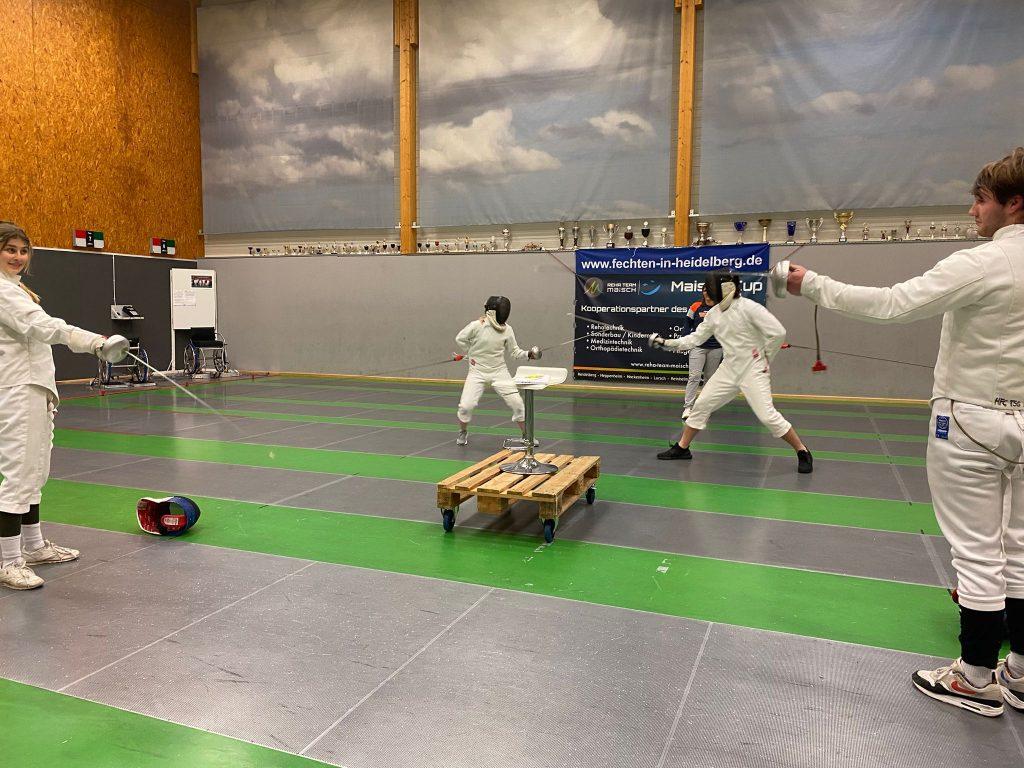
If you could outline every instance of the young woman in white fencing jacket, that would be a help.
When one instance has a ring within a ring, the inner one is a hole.
[[[43,585],[43,580],[29,567],[37,564],[66,562],[80,556],[77,550],[55,545],[41,537],[39,519],[41,490],[48,477],[53,433],[53,419],[58,400],[51,344],[63,344],[76,352],[102,353],[105,337],[70,325],[44,313],[37,296],[21,282],[21,275],[28,267],[32,253],[31,242],[23,230],[8,222],[0,222],[0,472],[3,476],[0,494],[0,584],[13,589],[29,589]]]
[[[456,344],[464,352],[469,368],[457,411],[460,430],[457,440],[458,445],[468,444],[468,424],[486,386],[490,385],[512,410],[512,420],[517,423],[525,436],[525,406],[505,362],[506,352],[515,359],[539,359],[540,351],[536,346],[527,351],[518,346],[513,329],[507,322],[510,312],[510,301],[504,296],[491,296],[485,303],[485,315],[467,324],[456,336]]]
[[[723,362],[706,383],[688,416],[682,437],[667,450],[657,454],[660,460],[691,459],[690,444],[700,430],[706,428],[710,415],[742,393],[757,417],[773,436],[784,439],[797,453],[799,474],[813,472],[812,456],[791,425],[775,408],[772,399],[769,364],[781,348],[785,337],[785,328],[765,307],[740,295],[739,275],[713,271],[706,279],[704,287],[715,304],[695,331],[681,338],[665,339],[654,333],[650,338],[650,345],[685,352],[697,347],[713,335],[723,347]]]
[[[982,169],[974,185],[975,202],[970,211],[987,243],[953,253],[922,275],[888,288],[848,285],[792,264],[787,289],[821,306],[856,318],[883,323],[904,323],[940,314],[944,315],[935,370],[926,463],[932,502],[939,525],[951,548],[961,615],[961,658],[936,670],[920,670],[912,676],[915,687],[932,698],[987,716],[1002,714],[1004,701],[1024,711],[1024,147]],[[1009,627],[1011,654],[1001,662],[998,657],[1005,627]]]

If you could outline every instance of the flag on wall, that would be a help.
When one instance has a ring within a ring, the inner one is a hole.
[[[154,237],[151,240],[151,254],[156,255],[176,255],[176,249],[175,240]]]
[[[88,230],[79,230],[75,229],[73,239],[74,247],[85,248],[92,248],[101,250],[105,247],[104,232]]]

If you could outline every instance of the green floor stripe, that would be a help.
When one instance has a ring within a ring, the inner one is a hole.
[[[221,415],[261,420],[306,423],[327,423],[348,426],[363,426],[452,433],[454,427],[445,423],[409,421],[393,421],[352,417],[281,413],[229,408],[217,408]],[[535,433],[538,438],[550,441],[563,440],[610,445],[622,445],[664,448],[668,444],[665,439],[635,437],[594,433],[572,433],[540,429]],[[925,466],[925,458],[911,456],[875,454],[814,449],[815,459],[921,467]],[[755,446],[700,441],[693,447],[702,452],[740,454],[762,456],[793,457],[793,449],[781,447]],[[207,409],[197,406],[158,405],[123,401],[117,404],[90,403],[88,407],[103,408],[131,409],[196,414],[210,414]],[[480,434],[509,435],[511,427],[494,427],[474,426],[473,431]]]
[[[0,740],[10,764],[27,767],[58,766],[65,768],[282,768],[316,768],[327,764],[196,729],[0,678],[0,720],[3,724]]]
[[[539,537],[506,534],[466,528],[445,535],[439,524],[199,498],[203,516],[186,540],[223,547],[437,578],[669,615],[940,656],[956,656],[958,618],[946,591],[940,588],[627,548],[563,539],[544,547]],[[133,512],[136,500],[155,491],[52,480],[46,487],[44,498],[47,520],[139,534]]]
[[[286,398],[247,396],[224,393],[217,400],[275,404],[287,404],[308,406],[441,414],[450,416],[453,412],[453,407],[338,400],[327,401]],[[602,424],[617,424],[633,426],[667,427],[676,430],[681,429],[682,423],[680,419],[641,419],[620,417],[586,416],[548,412],[537,412],[536,422],[563,421]],[[883,434],[869,432],[801,428],[800,435],[835,438],[895,442],[927,443],[927,435]],[[723,432],[735,432],[759,434],[770,434],[769,429],[759,425],[736,425],[712,423],[705,429],[704,433]],[[478,408],[475,414],[508,417],[510,410]],[[164,392],[160,395],[185,402],[185,397],[175,392]]]
[[[272,377],[253,380],[247,379],[190,384],[190,388],[217,386],[227,387],[240,385],[244,387],[293,386],[308,388],[331,389],[341,392],[352,390],[365,390],[401,394],[437,394],[457,397],[457,390],[461,388],[463,382],[454,382],[451,388],[416,388],[411,384],[404,387],[380,386],[370,382],[362,384],[332,384],[289,377]],[[578,405],[602,405],[635,407],[642,410],[659,409],[681,411],[682,388],[676,392],[667,392],[663,399],[651,400],[636,399],[624,394],[620,399],[587,396],[583,393],[576,395],[559,395],[557,388],[544,392],[545,401],[563,402]],[[910,405],[875,406],[880,407],[909,409],[907,414],[891,413],[869,413],[865,410],[843,410],[802,408],[794,403],[781,403],[781,409],[785,414],[866,419],[870,417],[881,420],[928,421],[928,406]],[[96,395],[91,398],[75,398],[75,402],[93,399],[120,398],[152,394],[153,389],[112,393],[102,396]],[[734,405],[728,405],[719,410],[729,413],[751,413],[748,406],[741,402]]]
[[[609,501],[802,522],[913,533],[939,534],[931,505],[824,494],[603,474],[600,481],[600,497]],[[344,475],[435,483],[469,465],[464,461],[221,441],[189,438],[58,429],[55,434],[55,446],[112,453]],[[433,506],[433,494],[425,491],[424,506]]]

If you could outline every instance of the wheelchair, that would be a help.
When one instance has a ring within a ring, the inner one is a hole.
[[[208,375],[212,378],[218,378],[230,368],[226,352],[226,343],[221,335],[213,327],[205,328],[192,328],[189,342],[184,351],[184,373],[190,377],[194,377],[202,374]]]
[[[100,360],[98,364],[98,375],[95,383],[101,386],[110,386],[125,385],[129,383],[146,384],[150,382],[150,369],[141,363],[149,364],[148,354],[141,345],[140,338],[135,338],[129,338],[129,353],[139,359],[137,360],[127,356],[122,363],[113,364]]]

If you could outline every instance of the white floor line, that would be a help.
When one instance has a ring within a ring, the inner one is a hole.
[[[135,650],[114,661],[107,664],[80,678],[57,689],[57,692],[61,693],[99,673],[104,671],[196,625],[207,619],[212,617],[278,584],[319,563],[315,562],[308,562],[303,566],[292,572],[241,597],[222,607],[171,632],[166,635]]]
[[[935,570],[941,586],[948,590],[952,589],[952,585],[948,573],[945,568],[935,549],[932,541],[932,537],[927,534],[921,533],[919,535],[928,556]]]
[[[282,432],[300,428],[303,427],[310,426],[310,423],[302,422],[285,427],[272,430],[245,435],[231,439],[229,442],[235,442]]]
[[[284,503],[314,492],[321,490],[354,477],[353,475],[348,475],[336,478],[330,481],[306,490],[290,495],[278,500],[267,503],[271,506],[278,506]]]
[[[333,440],[330,442],[323,445],[313,447],[314,450],[320,450],[349,441],[355,440],[383,432],[395,429],[394,427],[383,427],[383,428],[372,430],[372,431],[349,437],[338,440]]]
[[[120,468],[153,460],[154,457],[142,457],[109,466],[96,468],[75,473],[68,475],[59,475],[55,473],[51,473],[51,477],[56,480],[67,480],[97,472],[107,471]]]
[[[150,548],[156,545],[155,543],[138,548],[109,559],[98,561],[89,565],[71,570],[61,575],[52,577],[48,576],[44,581],[48,584],[67,579],[100,566],[110,564]],[[5,594],[0,594],[0,600],[7,599],[17,594],[14,590],[5,590]]]
[[[680,722],[698,669],[712,630],[714,623],[709,623],[682,696],[676,714],[675,718],[665,742],[661,756],[657,764],[657,768],[663,768]]]
[[[496,588],[490,588],[459,616],[450,623],[425,645],[390,675],[349,709],[325,730],[296,754],[303,756],[324,737],[341,723],[358,708],[427,650],[453,627],[473,610],[485,599],[494,592]]]
[[[450,437],[449,438],[437,444],[413,453],[407,455],[407,457],[415,457],[433,450],[442,446],[454,443],[454,439]]]

